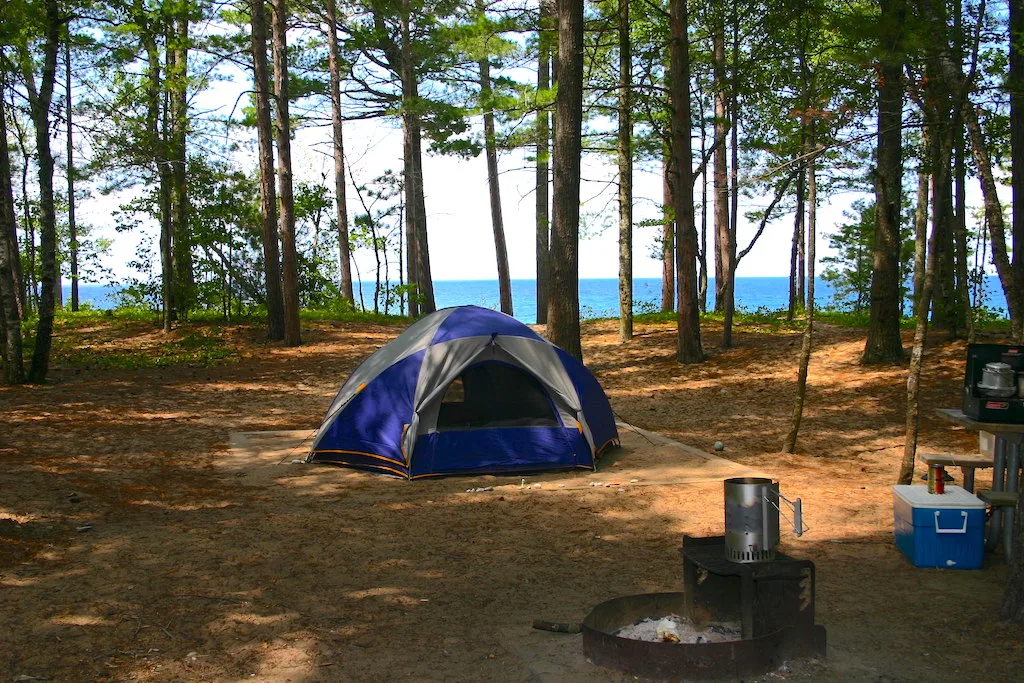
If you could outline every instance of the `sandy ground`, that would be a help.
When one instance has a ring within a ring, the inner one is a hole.
[[[585,358],[603,384],[620,419],[683,444],[654,443],[623,428],[624,448],[602,462],[599,472],[508,478],[489,477],[402,481],[326,466],[293,465],[341,382],[360,360],[400,331],[387,326],[310,324],[298,350],[263,343],[256,328],[223,328],[238,359],[215,366],[108,370],[88,361],[91,355],[127,353],[162,337],[143,325],[115,334],[103,326],[61,334],[60,347],[81,352],[56,367],[51,384],[0,390],[0,680],[305,681],[626,681],[633,677],[592,666],[582,656],[579,636],[531,630],[532,620],[579,621],[595,604],[620,595],[681,589],[680,537],[723,532],[722,477],[756,470],[780,479],[784,495],[803,498],[809,531],[800,538],[784,532],[782,551],[817,563],[817,621],[828,628],[829,654],[824,662],[797,662],[765,678],[813,681],[1019,680],[1024,658],[1022,632],[996,618],[1007,570],[997,552],[980,572],[914,569],[893,546],[891,489],[902,453],[905,369],[859,367],[862,332],[822,327],[817,338],[797,455],[779,453],[792,414],[799,336],[769,329],[741,328],[734,349],[718,351],[716,329],[706,328],[707,363],[684,367],[673,360],[674,334],[669,325],[640,325],[634,342],[619,345],[614,321],[585,325]],[[965,345],[941,342],[928,351],[924,386],[921,450],[964,453],[977,450],[977,437],[934,418],[934,408],[957,407]],[[700,457],[720,439],[732,464]]]

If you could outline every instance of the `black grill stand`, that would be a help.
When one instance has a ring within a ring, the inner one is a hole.
[[[593,608],[581,624],[584,655],[595,664],[654,679],[720,680],[759,677],[789,660],[826,655],[826,628],[814,624],[814,564],[778,554],[773,561],[743,564],[726,561],[724,537],[697,538],[684,536],[683,555],[685,593],[642,594],[611,599]],[[692,644],[634,640],[614,635],[620,628],[648,618],[674,615],[685,615],[695,622],[730,621],[742,623],[742,639]]]
[[[739,563],[726,560],[724,536],[702,538],[685,536],[682,547],[685,606],[686,616],[695,621],[738,621],[741,625],[743,639],[757,639],[787,628],[788,635],[784,638],[789,657],[825,655],[826,634],[824,627],[815,625],[815,566],[810,560],[796,560],[778,552],[774,560],[751,563]]]

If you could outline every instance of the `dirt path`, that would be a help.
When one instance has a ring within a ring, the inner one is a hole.
[[[531,631],[532,619],[578,620],[599,601],[630,593],[681,589],[680,536],[722,533],[722,485],[715,480],[679,483],[679,453],[646,457],[625,449],[588,479],[545,474],[538,490],[497,478],[397,481],[342,469],[289,464],[304,455],[299,446],[243,467],[231,453],[230,433],[294,430],[297,445],[316,425],[335,391],[356,363],[399,331],[390,327],[317,324],[304,331],[308,343],[296,350],[258,343],[258,331],[234,327],[227,334],[238,361],[207,368],[173,367],[126,371],[76,363],[57,369],[54,384],[0,390],[0,572],[0,680],[213,680],[324,681],[373,680],[620,681],[629,678],[585,663],[577,637]],[[674,332],[665,325],[641,325],[635,342],[621,347],[613,322],[586,325],[585,353],[621,419],[710,454],[713,441],[724,440],[728,459],[779,478],[787,497],[803,497],[810,531],[800,539],[784,534],[783,550],[816,561],[818,576],[818,621],[829,629],[828,661],[795,665],[774,677],[825,681],[1016,680],[1024,663],[1022,633],[995,618],[1007,571],[997,555],[977,573],[914,569],[892,546],[891,486],[902,450],[903,369],[865,369],[856,364],[863,340],[857,331],[823,328],[812,362],[808,405],[797,456],[777,453],[790,419],[798,342],[795,335],[741,328],[734,348],[698,366],[680,366],[673,361]],[[975,451],[977,439],[932,417],[933,408],[956,406],[965,346],[957,342],[930,349],[924,385],[923,450]],[[124,353],[152,332],[144,330],[113,343],[111,331],[98,328],[83,336],[66,333],[62,343]],[[498,484],[494,491],[467,495],[466,488]],[[709,328],[704,343],[712,350],[717,338]],[[589,487],[589,480],[627,485]]]

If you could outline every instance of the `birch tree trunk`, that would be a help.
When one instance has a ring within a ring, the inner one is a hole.
[[[918,313],[920,294],[923,290],[923,285],[927,261],[926,255],[927,245],[927,231],[929,212],[929,193],[930,179],[928,173],[921,167],[918,172],[917,204],[916,202],[914,231],[915,239],[913,289],[914,313],[915,318]],[[927,149],[928,145],[926,141],[922,149]]]
[[[254,83],[259,154],[261,212],[261,228],[264,280],[268,313],[268,338],[272,340],[284,339],[284,319],[277,214],[269,70],[267,60],[267,28],[265,8],[262,0],[251,0],[251,40],[254,69]]]
[[[975,109],[967,105],[964,109],[964,118],[970,137],[972,152],[977,165],[986,216],[991,237],[993,261],[1007,302],[1014,338],[1019,339],[1019,332],[1024,311],[1024,296],[1019,288],[1015,286],[1014,273],[1007,246],[1006,229],[1002,205],[997,192],[997,186],[993,173],[991,161],[988,153]]]
[[[340,293],[344,299],[353,302],[353,292],[347,209],[341,90],[341,55],[337,32],[337,0],[326,0],[325,5],[326,12],[332,111],[332,121],[336,218],[339,256]]]
[[[805,310],[806,320],[806,327],[803,335],[793,414],[790,431],[787,435],[783,449],[784,453],[795,453],[805,403],[808,373],[812,348],[815,306],[814,300],[816,244],[816,161],[813,155],[807,163],[808,216],[807,263],[807,297]],[[813,149],[816,144],[814,126],[812,120],[808,137],[809,148]]]
[[[805,201],[807,168],[805,164],[801,162],[796,182],[795,194],[796,198],[792,239],[790,253],[789,294],[786,320],[792,322],[799,304],[798,287],[802,288],[802,283],[798,282],[798,269],[797,262],[800,255],[799,248],[800,238],[805,229],[806,206]]]
[[[281,237],[284,326],[284,343],[288,346],[298,346],[301,342],[299,287],[298,282],[291,152],[289,102],[289,82],[287,48],[288,13],[286,0],[272,0],[272,31],[274,70],[274,91],[277,115],[275,120],[278,156],[277,160],[279,227]]]
[[[907,379],[907,386],[905,418],[905,447],[897,480],[898,484],[912,484],[915,463],[920,417],[920,378],[923,362],[924,346],[926,342],[928,327],[928,320],[935,280],[937,240],[937,228],[933,220],[931,233],[927,243],[925,260],[926,264],[924,276],[920,282],[921,289],[916,298],[917,302],[915,333]]]
[[[712,54],[714,85],[714,118],[713,185],[714,207],[715,299],[714,311],[720,313],[724,312],[726,306],[729,263],[728,262],[728,247],[730,224],[730,195],[729,191],[726,138],[728,134],[728,117],[726,81],[724,22],[721,16],[715,16],[712,31]],[[723,346],[731,346],[731,330],[729,344],[723,336]]]
[[[661,312],[670,312],[675,310],[675,249],[674,245],[675,237],[675,214],[672,176],[674,172],[671,165],[671,153],[666,153],[663,159],[663,215],[662,240],[662,285]]]
[[[67,146],[66,174],[67,178],[69,241],[69,255],[71,275],[71,310],[76,313],[79,309],[79,294],[78,239],[75,212],[76,203],[74,185],[74,162],[72,101],[71,60],[70,42],[66,41],[64,47],[65,74],[65,109],[67,132],[66,138]]]
[[[699,309],[702,315],[707,312],[707,300],[709,280],[707,250],[708,224],[708,182],[707,165],[702,163],[700,176],[701,188],[701,217],[699,231],[698,266],[698,295]],[[707,135],[705,127],[700,126],[700,159],[705,159],[707,155]]]
[[[403,157],[404,193],[403,197],[405,220],[406,258],[407,282],[415,289],[409,294],[408,308],[410,317],[417,318],[420,314],[420,298],[418,288],[419,279],[418,270],[418,255],[417,213],[419,205],[417,201],[412,179],[415,175],[410,127],[403,112]]]
[[[625,342],[633,339],[633,267],[632,212],[633,191],[632,176],[632,118],[631,113],[632,61],[629,16],[629,0],[619,0],[618,32],[619,72],[617,158],[619,181],[618,192],[619,214],[619,342]]]
[[[535,230],[536,294],[537,324],[546,324],[550,281],[550,227],[549,194],[550,128],[550,115],[547,107],[539,107],[536,116],[536,217]],[[538,60],[538,93],[546,93],[551,86],[551,48],[556,26],[554,0],[539,0]]]
[[[154,170],[158,179],[158,199],[160,230],[159,243],[161,275],[162,328],[165,333],[171,331],[171,323],[174,318],[172,235],[170,203],[171,179],[167,156],[167,147],[164,135],[166,128],[165,108],[163,104],[163,84],[162,65],[153,27],[149,25],[145,8],[140,0],[136,0],[133,10],[133,18],[140,28],[140,41],[146,54],[146,116],[147,152],[154,165]]]
[[[8,147],[4,98],[0,95],[0,342],[2,352],[4,381],[9,384],[18,384],[24,381],[22,325],[23,309],[20,303],[20,284],[16,275],[20,257],[17,240],[17,231],[9,151]]]
[[[188,101],[188,55],[189,33],[188,6],[186,2],[176,10],[173,33],[168,38],[170,59],[168,66],[167,80],[170,102],[169,160],[171,171],[172,238],[173,248],[174,291],[175,312],[180,316],[185,316],[194,304],[194,273],[192,259],[192,243],[189,221],[189,205],[186,162],[187,155]]]

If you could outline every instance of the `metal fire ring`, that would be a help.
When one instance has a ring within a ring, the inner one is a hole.
[[[614,636],[617,630],[647,618],[685,614],[683,593],[654,593],[620,597],[596,605],[582,622],[583,651],[586,658],[593,664],[652,679],[724,680],[758,676],[777,668],[788,659],[825,654],[825,628],[817,625],[811,629],[787,627],[757,638],[695,644],[650,642]]]

